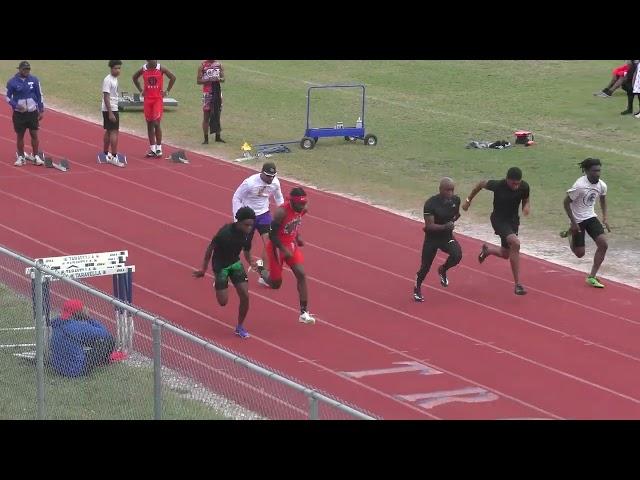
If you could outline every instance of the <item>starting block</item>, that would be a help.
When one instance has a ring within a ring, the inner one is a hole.
[[[61,159],[59,163],[55,163],[52,158],[48,157],[46,157],[42,160],[44,160],[44,166],[48,168],[55,168],[63,172],[67,172],[70,168],[70,164],[69,160],[65,159],[66,158]]]
[[[97,163],[102,164],[108,163],[118,167],[125,167],[127,164],[127,159],[125,155],[118,153],[116,159],[109,160],[103,152],[99,152],[97,156]]]
[[[173,153],[168,157],[166,157],[167,160],[171,160],[173,163],[177,163],[188,164],[190,163],[188,159],[186,158],[186,154],[184,150],[180,150]]]

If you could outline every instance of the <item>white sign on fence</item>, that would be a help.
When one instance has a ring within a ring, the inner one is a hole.
[[[128,256],[128,250],[123,251],[105,252],[57,257],[52,257],[36,259],[35,261],[44,267],[71,278],[84,278],[117,274],[124,273],[129,270],[135,272],[135,266],[126,266],[126,260]],[[30,267],[25,270],[26,274],[33,277],[34,267]],[[51,275],[45,275],[46,278],[52,279]]]

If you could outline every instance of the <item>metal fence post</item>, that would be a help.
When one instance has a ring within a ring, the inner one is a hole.
[[[162,417],[162,393],[161,372],[162,368],[161,357],[161,328],[155,321],[152,326],[153,344],[154,372],[154,419],[159,421]]]
[[[318,420],[318,399],[314,396],[314,392],[311,392],[311,394],[309,397],[309,419],[312,420]]]
[[[34,297],[35,303],[35,319],[36,341],[36,371],[37,393],[37,419],[41,420],[45,418],[45,403],[44,380],[44,332],[45,324],[43,314],[43,273],[36,267],[34,271],[35,293]]]

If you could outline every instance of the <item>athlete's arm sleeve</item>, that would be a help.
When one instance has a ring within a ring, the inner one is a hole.
[[[425,202],[423,210],[423,215],[425,216],[430,215],[434,215],[433,204],[433,203],[430,199]]]
[[[38,110],[40,113],[44,112],[44,99],[41,86],[39,79],[35,84],[34,94],[36,103],[37,103]]]
[[[601,196],[603,197],[607,195],[607,192],[608,188],[605,182],[601,182],[602,184],[602,192]]]
[[[274,197],[277,206],[280,206],[284,204],[284,199],[281,188],[280,184],[278,181],[277,187],[274,193]]]
[[[248,189],[247,180],[244,180],[239,186],[236,190],[233,196],[232,203],[233,215],[234,219],[236,213],[243,205],[243,201]]]
[[[567,193],[569,197],[573,202],[577,198],[579,193],[578,182],[576,181],[570,189],[568,189],[566,193]]]
[[[457,221],[460,217],[460,211],[461,201],[460,197],[456,196],[454,196],[454,200],[456,205],[456,211],[452,220],[455,221]]]
[[[13,109],[15,109],[17,105],[17,102],[13,99],[14,91],[13,83],[10,79],[7,83],[6,88],[6,100],[12,108]]]
[[[499,181],[495,180],[488,180],[484,188],[491,191],[495,191],[499,183]]]
[[[524,187],[522,196],[523,206],[528,201],[530,194],[530,186],[527,184],[525,184],[525,189]]]

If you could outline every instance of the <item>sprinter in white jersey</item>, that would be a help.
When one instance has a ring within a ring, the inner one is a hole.
[[[278,207],[284,204],[284,200],[279,180],[276,177],[276,166],[273,162],[268,162],[263,165],[261,173],[255,174],[249,177],[242,182],[233,195],[232,205],[234,218],[236,213],[240,208],[245,206],[253,209],[256,215],[254,227],[250,235],[252,241],[255,230],[257,229],[263,241],[262,260],[259,265],[264,265],[266,258],[264,247],[269,238],[270,227],[272,219],[269,207],[270,205],[270,198],[273,197]]]
[[[594,158],[587,158],[579,164],[585,175],[577,179],[571,188],[567,191],[567,195],[564,201],[564,208],[571,222],[569,230],[561,232],[561,237],[569,237],[570,246],[572,251],[579,259],[585,255],[585,231],[595,241],[597,248],[594,257],[593,266],[589,275],[586,279],[587,284],[596,288],[605,288],[596,276],[598,271],[605,257],[608,245],[603,225],[610,231],[608,223],[606,202],[607,186],[605,182],[600,179],[601,169],[601,160]],[[602,213],[602,224],[595,213],[595,203],[599,197]]]

